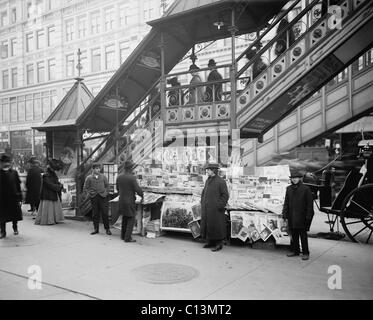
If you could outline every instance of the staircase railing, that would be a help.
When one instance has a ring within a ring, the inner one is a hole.
[[[272,63],[279,58],[279,56],[272,60],[273,54],[272,56],[271,51],[278,40],[287,39],[286,47],[285,51],[296,42],[304,32],[308,30],[311,26],[310,17],[306,18],[306,27],[303,33],[299,33],[293,44],[289,44],[289,34],[292,30],[294,26],[298,23],[304,24],[304,21],[299,21],[303,18],[308,14],[309,14],[311,9],[318,5],[322,5],[323,0],[314,0],[308,5],[297,15],[279,32],[273,37],[263,46],[262,43],[263,38],[271,31],[276,31],[280,23],[285,16],[297,5],[302,1],[297,1],[292,4],[288,9],[284,11],[268,29],[241,54],[240,54],[236,60],[237,62],[241,60],[248,52],[252,51],[254,47],[260,49],[255,52],[255,56],[246,63],[237,73],[237,77],[240,77],[248,68],[253,67],[254,64],[259,58],[264,57],[268,62],[266,68],[261,71],[255,78],[259,77],[259,75],[269,68]]]
[[[241,77],[244,72],[249,68],[253,69],[256,62],[261,58],[265,58],[268,62],[253,79],[246,84],[246,88],[242,90],[244,94],[251,96],[250,101],[254,98],[271,83],[279,78],[286,71],[288,66],[292,65],[308,50],[307,43],[302,43],[305,34],[315,29],[328,13],[322,16],[320,11],[320,17],[313,18],[312,13],[318,10],[311,11],[318,6],[323,7],[323,0],[314,0],[302,10],[279,32],[262,47],[256,52],[255,56],[246,63],[237,73],[237,77]],[[272,52],[277,42],[284,38],[287,39],[285,50],[274,57]],[[237,100],[237,113],[240,113],[243,104],[247,104],[247,99],[240,94]],[[254,46],[259,44],[263,38],[264,34],[256,40],[245,52],[249,52]],[[301,29],[295,36],[293,29],[298,23]],[[291,32],[294,33],[293,43],[289,43],[289,36]],[[275,28],[277,23],[272,24],[270,29],[265,32],[267,33]],[[288,10],[278,18],[276,21],[284,17],[289,10]],[[250,86],[254,86],[253,94],[250,94]],[[245,55],[241,54],[237,59],[237,61],[241,59]],[[292,49],[291,56],[286,56]],[[296,2],[289,9],[300,2]],[[339,3],[346,1],[342,0]]]
[[[115,137],[117,132],[117,128],[115,126],[110,132],[93,150],[81,163],[80,166],[81,177],[86,175],[90,168],[86,166],[90,160],[92,161],[95,155],[98,157],[93,160],[98,161],[107,154],[109,150],[113,147],[116,140]],[[124,123],[126,119],[134,117],[129,124],[123,127],[119,131],[119,136],[122,135],[137,121],[147,112],[148,106],[153,104],[159,97],[159,93],[152,98],[151,101],[147,102],[148,97],[151,91],[159,84],[159,79],[147,92],[146,97],[142,100],[134,107],[132,112],[124,117],[119,123]],[[106,142],[107,144],[102,152],[99,150]],[[145,106],[142,109],[141,106]],[[99,155],[98,152],[101,152]],[[138,110],[140,107],[140,111]]]

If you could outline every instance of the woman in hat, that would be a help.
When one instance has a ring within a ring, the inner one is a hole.
[[[212,84],[207,86],[206,88],[205,97],[205,101],[209,102],[216,101],[221,101],[222,99],[222,83],[215,83],[217,84]],[[216,67],[216,63],[214,59],[210,59],[207,66],[213,70],[209,73],[207,80],[207,82],[211,82],[218,81],[223,79],[221,75],[217,70]]]
[[[40,202],[38,211],[35,222],[36,225],[51,225],[56,224],[64,220],[62,209],[61,200],[61,193],[64,189],[57,176],[55,172],[62,169],[63,165],[60,160],[52,159],[48,161],[47,172],[43,175],[42,180],[42,186],[40,198]]]
[[[221,250],[223,246],[223,242],[226,238],[226,226],[225,207],[229,199],[229,195],[226,183],[218,174],[219,166],[218,164],[208,164],[206,167],[206,172],[208,176],[206,183],[201,196],[201,237],[207,241],[203,248],[212,248],[212,251],[217,251]]]
[[[22,213],[20,204],[22,200],[22,196],[19,176],[17,171],[11,168],[11,160],[10,156],[3,154],[0,159],[0,239],[6,237],[6,222],[13,222],[13,231],[16,236],[18,232],[17,222],[22,220]]]
[[[189,95],[189,99],[188,103],[191,104],[199,103],[203,102],[204,93],[203,86],[197,84],[202,84],[202,80],[197,71],[201,69],[197,66],[198,65],[192,64],[189,69],[190,73],[191,71],[192,78],[190,82]]]

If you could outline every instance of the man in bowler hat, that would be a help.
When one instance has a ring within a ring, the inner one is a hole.
[[[17,171],[11,168],[11,159],[9,155],[3,154],[0,158],[0,239],[6,237],[6,222],[12,222],[13,226],[14,235],[18,235],[18,229],[17,222],[22,220],[22,212],[21,207],[22,195],[19,176]]]
[[[208,177],[201,195],[201,237],[207,241],[203,248],[212,248],[212,251],[217,251],[221,250],[223,246],[223,242],[226,238],[226,228],[225,207],[229,199],[229,195],[226,183],[218,174],[219,166],[218,164],[208,164],[206,167],[206,172]]]
[[[137,194],[143,198],[143,192],[136,179],[136,177],[133,173],[134,164],[130,161],[126,161],[124,165],[124,173],[118,176],[116,181],[117,189],[119,193],[119,214],[122,214],[121,239],[127,242],[135,242],[136,240],[132,238],[132,233],[135,221],[136,211],[136,206],[135,202],[136,198],[135,194]]]
[[[287,187],[282,213],[283,219],[288,219],[289,232],[292,240],[291,243],[291,247],[292,253],[286,255],[289,257],[300,256],[299,237],[302,245],[302,260],[309,260],[309,252],[307,231],[309,231],[314,213],[313,204],[313,196],[309,187],[303,184],[302,180],[303,174],[299,170],[291,173],[290,180],[291,178],[291,185]]]
[[[99,233],[99,225],[100,217],[101,215],[104,226],[107,236],[112,234],[110,230],[108,214],[108,208],[109,184],[106,176],[100,173],[101,167],[99,163],[94,163],[92,166],[92,174],[88,176],[85,181],[83,189],[84,193],[88,193],[91,200],[92,210],[92,217],[94,226],[94,230],[90,233],[93,235]]]
[[[214,83],[216,84],[211,84],[206,87],[205,96],[205,101],[209,102],[216,101],[221,101],[222,99],[222,83]],[[213,70],[209,73],[207,80],[207,82],[211,82],[218,81],[223,79],[221,75],[217,70],[216,67],[216,63],[214,59],[210,59],[207,66]]]

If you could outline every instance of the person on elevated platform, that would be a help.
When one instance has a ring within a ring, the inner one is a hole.
[[[198,85],[202,83],[202,80],[197,71],[201,69],[197,66],[198,65],[192,64],[189,69],[190,73],[191,71],[192,78],[190,82],[189,97],[188,104],[194,104],[203,102],[204,95],[204,91],[203,87],[204,86]]]
[[[205,101],[207,102],[220,101],[222,100],[222,83],[217,83],[215,84],[211,84],[206,87],[205,96]],[[213,70],[209,73],[207,80],[207,82],[211,82],[218,81],[223,79],[221,74],[217,71],[216,67],[216,63],[214,59],[210,59],[207,66]]]

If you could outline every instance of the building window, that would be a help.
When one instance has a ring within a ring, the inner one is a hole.
[[[70,55],[66,55],[66,77],[73,77],[74,75],[74,55],[72,54],[68,54]]]
[[[91,68],[92,72],[97,72],[101,70],[101,55],[100,48],[96,48],[91,51],[91,64],[92,62]]]
[[[45,65],[43,60],[42,62],[38,62],[37,65],[37,81],[38,83],[45,82]]]
[[[11,79],[12,83],[12,88],[16,88],[18,85],[18,72],[17,68],[12,68],[11,71],[12,81]]]
[[[16,23],[17,19],[17,12],[16,8],[12,8],[11,11],[11,22],[12,24]]]
[[[17,104],[16,97],[11,97],[10,100],[10,112],[11,122],[16,122],[18,121],[18,117]]]
[[[115,13],[114,8],[108,8],[104,10],[105,26],[105,31],[108,31],[113,29],[114,27],[115,17]]]
[[[86,37],[87,27],[87,20],[85,16],[78,18],[78,36],[80,39]]]
[[[100,31],[100,12],[99,11],[91,13],[91,34],[98,34]]]
[[[48,46],[54,46],[52,45],[56,44],[55,37],[55,26],[49,26],[47,30],[48,30]]]
[[[1,58],[4,59],[8,58],[8,42],[7,40],[0,42]]]
[[[0,13],[0,27],[2,27],[8,25],[8,18],[7,11],[3,11],[1,12]]]
[[[25,121],[25,96],[18,96],[17,99],[18,108],[17,106],[18,112],[18,121]]]
[[[10,122],[10,115],[9,104],[9,100],[7,99],[3,99],[3,122],[6,123]]]
[[[26,73],[27,85],[31,85],[34,84],[34,68],[33,64],[30,64],[26,65]]]
[[[2,70],[2,78],[3,86],[2,86],[4,90],[8,89],[9,87],[9,72],[8,70],[4,70],[3,72]]]
[[[27,17],[28,19],[31,18],[31,17],[33,14],[34,7],[32,7],[32,2],[30,1],[28,1],[26,5]]]
[[[37,49],[40,49],[44,47],[45,45],[45,33],[43,29],[36,31],[36,43]]]
[[[121,5],[119,8],[119,24],[121,27],[125,26],[129,24],[129,7],[124,5]]]
[[[51,110],[52,112],[57,105],[57,94],[56,90],[51,90],[51,97],[50,101],[51,105]]]
[[[49,91],[44,91],[46,92],[42,92],[42,101],[41,99],[42,105],[42,118],[45,119],[49,116],[50,112],[50,102]]]
[[[115,68],[115,47],[114,45],[110,45],[110,46],[105,47],[105,69],[107,70],[111,70]]]
[[[34,120],[41,120],[42,115],[41,106],[41,100],[40,93],[37,93],[33,95],[34,99]]]
[[[33,50],[33,32],[31,32],[26,34],[26,52],[29,52]]]
[[[26,121],[30,121],[33,120],[33,98],[31,94],[30,95],[26,95],[26,104],[25,108],[26,117]]]
[[[56,65],[54,57],[53,59],[49,59],[48,62],[48,80],[56,80]]]
[[[69,20],[65,22],[66,41],[72,41],[74,36],[74,22],[73,20]]]
[[[10,40],[10,54],[11,56],[15,56],[16,54],[16,46],[17,42],[16,38],[14,38]]]
[[[129,40],[122,42],[119,44],[120,52],[120,64],[121,64],[127,59],[130,49]]]
[[[150,20],[152,18],[154,11],[153,5],[151,0],[146,0],[144,1],[143,2],[143,16],[144,20]]]

